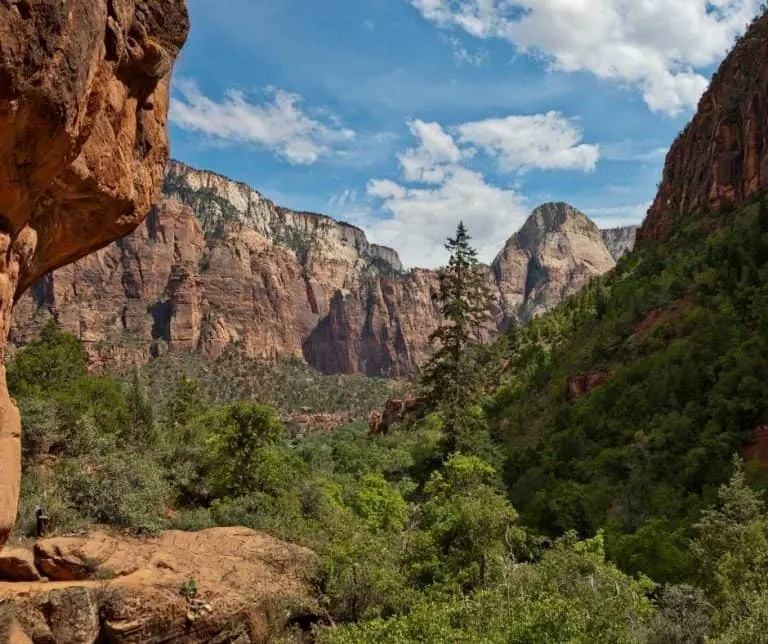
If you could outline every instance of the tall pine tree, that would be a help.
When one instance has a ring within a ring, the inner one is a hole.
[[[470,244],[471,239],[464,224],[460,221],[454,238],[449,238],[445,248],[451,253],[448,265],[440,271],[440,290],[434,297],[443,317],[441,324],[430,336],[430,342],[436,346],[436,351],[425,367],[422,382],[431,408],[441,412],[444,420],[446,454],[466,450],[478,425],[477,414],[472,411],[479,401],[483,386],[482,370],[476,365],[477,349],[482,340],[482,333],[490,321],[491,294],[487,278],[477,260],[477,252]]]

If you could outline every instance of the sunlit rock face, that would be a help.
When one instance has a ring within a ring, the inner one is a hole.
[[[246,356],[269,360],[298,358],[325,373],[358,373],[399,378],[416,374],[429,355],[429,337],[441,319],[432,298],[439,286],[437,271],[422,269],[404,271],[396,251],[370,243],[362,230],[319,214],[297,212],[279,206],[245,184],[174,162],[167,167],[164,195],[141,226],[129,236],[42,279],[19,303],[11,338],[18,345],[35,335],[52,315],[64,329],[82,338],[94,366],[112,370],[143,363],[168,350],[195,351],[214,358],[235,344]],[[496,302],[491,313],[500,328],[512,317],[527,319],[544,311],[614,265],[595,225],[583,214],[564,204],[550,204],[537,209],[517,236],[513,237],[487,274]]]
[[[0,336],[3,347],[10,327],[13,302],[34,282],[49,271],[76,260],[133,230],[145,217],[159,193],[168,152],[167,125],[168,85],[173,63],[186,38],[189,25],[184,0],[6,0],[0,3]],[[4,542],[15,518],[19,481],[19,415],[7,393],[4,371],[0,375],[0,545]]]

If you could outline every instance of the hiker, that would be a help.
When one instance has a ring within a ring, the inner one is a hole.
[[[38,505],[35,510],[36,528],[36,535],[38,539],[44,537],[47,531],[49,517],[45,515],[45,513],[42,507]]]

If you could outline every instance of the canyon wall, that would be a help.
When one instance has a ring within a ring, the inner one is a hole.
[[[752,25],[719,67],[709,87],[700,100],[696,114],[672,145],[666,159],[663,177],[658,193],[638,234],[639,239],[662,237],[673,218],[681,214],[687,215],[719,211],[738,204],[768,188],[768,56],[768,14],[763,13]]]
[[[168,154],[167,131],[168,85],[173,63],[186,38],[189,25],[184,0],[4,0],[0,2],[0,355],[4,352],[14,302],[40,277],[99,248],[136,228],[156,200]],[[4,368],[0,367],[0,546],[5,542],[15,518],[20,476],[20,423],[17,411],[7,392]]]
[[[604,229],[600,231],[603,242],[615,261],[617,261],[625,254],[633,249],[635,244],[639,226],[626,226],[608,229]]]
[[[218,356],[232,344],[249,357],[264,359],[301,358],[325,373],[357,373],[400,378],[415,373],[429,355],[429,336],[440,320],[432,298],[438,287],[437,271],[420,269],[405,271],[395,250],[370,243],[362,230],[320,214],[297,212],[278,206],[247,185],[173,161],[167,168],[163,198],[134,233],[76,263],[46,276],[19,302],[10,339],[19,346],[38,333],[44,322],[53,317],[62,328],[83,339],[93,366],[114,370],[145,362],[167,351],[197,351],[206,356]],[[536,210],[520,233],[511,239],[488,275],[498,302],[493,312],[499,327],[512,317],[527,319],[548,309],[615,264],[596,226],[583,214],[564,204],[548,204]]]

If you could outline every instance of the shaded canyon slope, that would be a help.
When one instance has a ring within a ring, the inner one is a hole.
[[[497,431],[509,456],[510,497],[525,524],[553,537],[572,529],[591,535],[606,526],[618,566],[645,572],[658,581],[676,581],[694,573],[687,539],[679,539],[717,498],[717,490],[733,473],[732,454],[741,453],[749,479],[756,482],[768,463],[768,380],[765,373],[768,356],[766,277],[768,253],[765,203],[754,203],[768,194],[768,11],[763,11],[723,61],[695,114],[669,151],[657,196],[641,228],[636,249],[608,278],[600,296],[575,316],[566,336],[556,339],[547,358],[538,359],[527,382],[499,396]],[[519,363],[512,366],[522,371],[529,365]]]
[[[438,289],[437,271],[421,269],[405,271],[395,250],[370,243],[362,230],[322,215],[281,208],[247,185],[172,161],[166,171],[164,197],[135,232],[95,254],[45,277],[20,301],[11,339],[23,345],[52,315],[63,328],[83,339],[94,364],[111,370],[145,362],[169,350],[196,351],[215,358],[233,344],[247,356],[264,359],[302,358],[321,372],[401,377],[415,373],[428,355],[428,336],[440,321],[431,297]],[[535,210],[521,231],[509,241],[488,272],[498,303],[493,313],[500,328],[512,317],[524,320],[544,312],[584,286],[593,277],[611,269],[615,263],[594,222],[566,204],[548,204]]]
[[[184,0],[44,0],[16,2],[0,1],[0,355],[4,352],[14,302],[32,284],[49,271],[76,260],[135,229],[156,200],[168,154],[167,130],[168,86],[173,63],[186,38],[189,24]],[[20,425],[18,412],[8,395],[4,368],[0,366],[0,547],[5,541],[15,518],[20,476]]]

